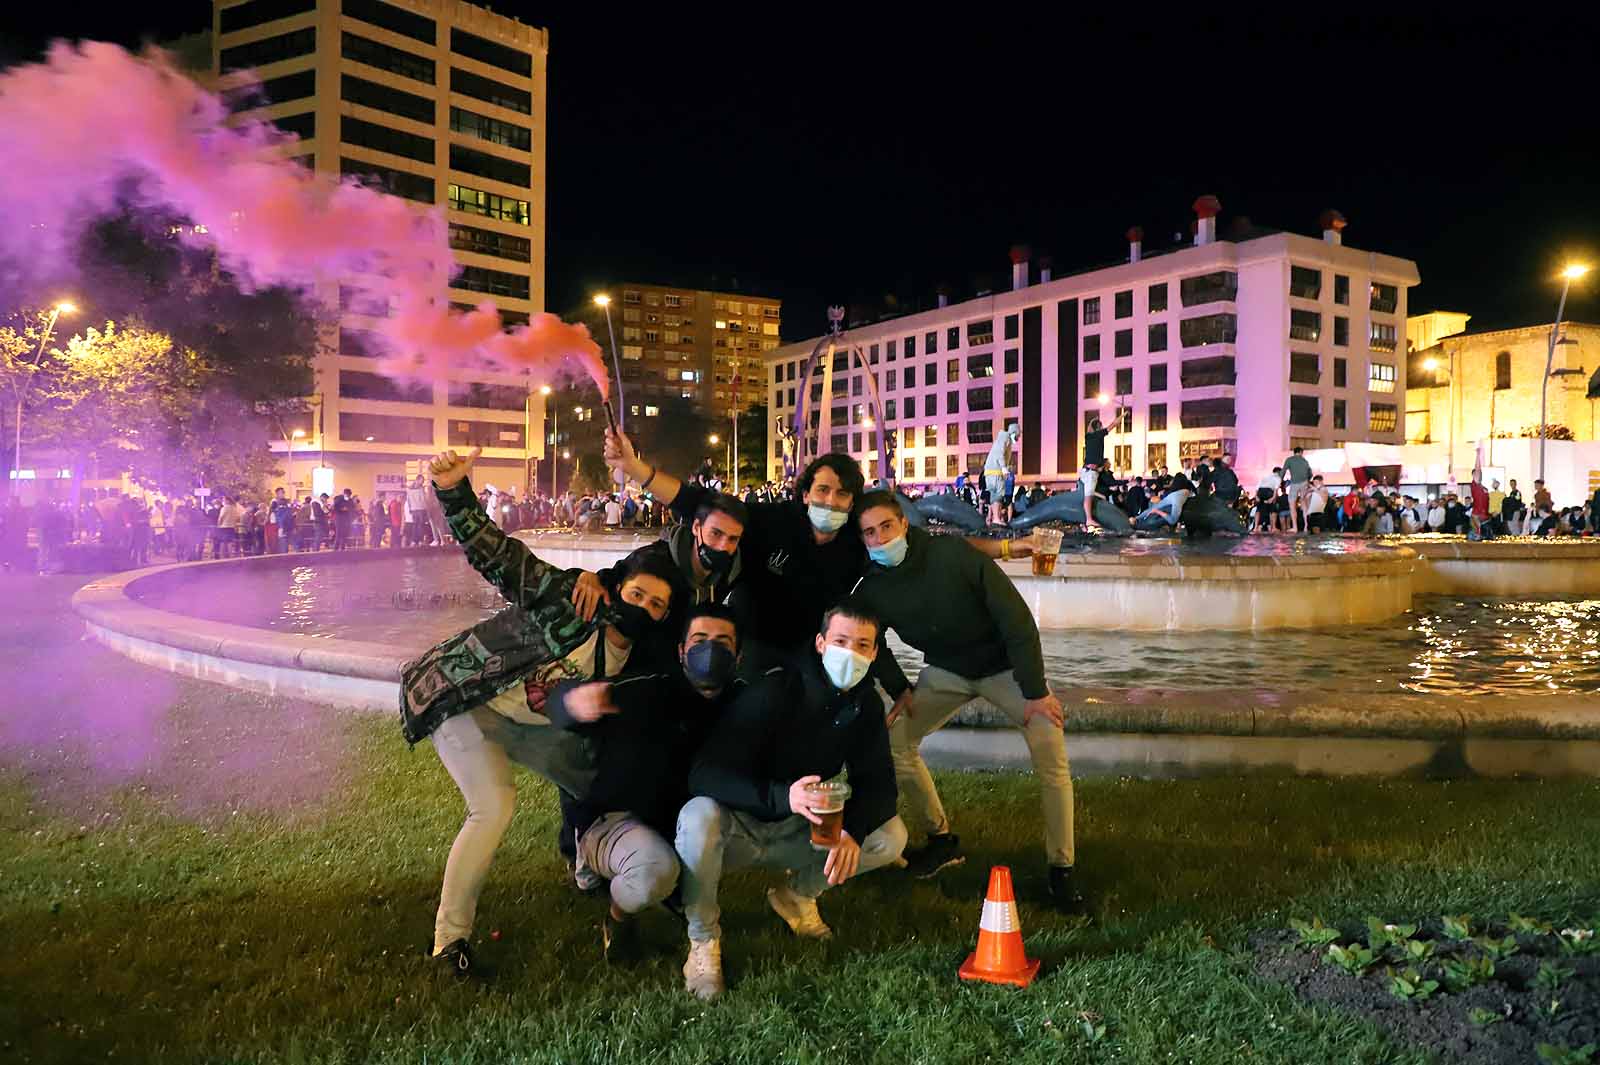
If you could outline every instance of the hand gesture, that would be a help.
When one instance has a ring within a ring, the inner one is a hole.
[[[913,706],[914,700],[914,689],[909,688],[896,698],[886,716],[886,726],[893,726],[902,715],[909,719],[914,716]]]
[[[790,786],[788,799],[790,808],[793,813],[802,817],[813,824],[821,824],[821,819],[810,807],[811,797],[807,790],[807,785],[819,782],[821,778],[816,775],[807,775],[797,780]]]
[[[604,588],[596,574],[585,571],[580,574],[572,594],[572,600],[582,620],[589,621],[593,619],[600,603],[611,603],[610,593]]]
[[[830,886],[837,886],[854,875],[859,868],[860,846],[848,832],[841,830],[839,843],[830,848],[823,870]]]
[[[1064,721],[1064,712],[1059,700],[1053,693],[1049,693],[1043,698],[1025,700],[1024,727],[1026,727],[1034,715],[1039,715],[1047,719],[1055,728],[1062,728]]]
[[[441,489],[452,487],[468,477],[472,467],[482,451],[482,447],[473,447],[463,455],[459,455],[453,450],[448,450],[437,455],[430,463],[430,470],[434,484]]]
[[[611,469],[637,481],[648,475],[648,467],[640,460],[634,447],[627,435],[608,428],[605,433],[604,461]]]
[[[610,700],[611,684],[606,682],[594,682],[578,686],[568,691],[564,701],[567,712],[574,719],[583,723],[593,723],[605,716],[618,713],[619,709]]]

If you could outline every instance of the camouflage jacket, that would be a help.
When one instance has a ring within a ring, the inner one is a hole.
[[[468,480],[447,489],[435,489],[451,529],[471,565],[503,595],[510,605],[499,613],[439,643],[402,667],[400,699],[401,723],[405,739],[412,745],[429,736],[444,720],[486,702],[581,646],[600,624],[614,619],[604,606],[592,621],[581,620],[570,599],[581,570],[561,570],[538,559],[523,542],[505,534],[486,514]]]

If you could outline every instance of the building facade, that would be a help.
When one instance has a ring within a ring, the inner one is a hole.
[[[235,96],[240,113],[266,119],[300,139],[277,150],[330,177],[357,176],[426,208],[446,210],[451,247],[462,270],[449,289],[452,305],[464,310],[490,300],[510,327],[544,308],[546,31],[457,0],[214,0],[213,73],[225,93],[253,68],[263,82],[259,94]],[[332,468],[331,480],[360,494],[393,488],[410,462],[447,447],[483,446],[481,465],[501,487],[526,485],[526,471],[543,455],[543,409],[537,386],[526,375],[461,371],[444,380],[405,384],[375,373],[371,330],[388,308],[364,304],[352,289],[320,294],[340,307],[339,325],[323,338],[311,415],[272,443],[288,462],[286,481],[311,491],[311,467]]]
[[[781,301],[775,298],[634,282],[609,285],[610,309],[630,417],[653,417],[659,413],[664,399],[676,397],[688,400],[713,420],[722,420],[766,399],[764,355],[780,346]],[[598,307],[588,306],[568,317],[586,322],[594,336],[604,345],[608,338],[605,315]]]
[[[1148,257],[1134,238],[1125,263],[1057,279],[1016,263],[1011,291],[848,330],[846,342],[860,346],[868,364],[864,371],[841,352],[821,361],[809,383],[798,379],[818,339],[783,346],[767,355],[769,412],[768,469],[780,477],[784,445],[777,425],[792,423],[798,402],[809,388],[809,418],[821,451],[845,451],[859,458],[870,476],[882,476],[867,397],[866,374],[876,381],[894,451],[893,477],[903,486],[929,486],[980,469],[997,431],[1014,422],[1022,429],[1015,467],[1024,482],[1059,482],[1074,478],[1082,457],[1083,432],[1096,417],[1109,422],[1119,403],[1125,413],[1106,441],[1118,472],[1140,473],[1157,466],[1177,467],[1205,455],[1226,454],[1248,479],[1280,462],[1292,446],[1331,447],[1352,440],[1401,443],[1405,405],[1404,338],[1407,290],[1419,281],[1415,263],[1343,245],[1340,220],[1319,239],[1282,232],[1237,242],[1215,238],[1215,217],[1201,212],[1193,244]]]
[[[1537,436],[1541,420],[1541,397],[1552,326],[1545,324],[1505,330],[1451,335],[1429,347],[1410,352],[1407,361],[1406,439],[1408,443],[1454,443],[1453,466],[1469,469],[1482,441],[1484,462],[1494,466],[1496,457],[1488,453],[1488,440]],[[1576,441],[1597,441],[1595,400],[1588,398],[1589,379],[1600,365],[1600,325],[1564,322],[1554,351],[1545,402],[1544,422],[1558,433],[1564,427]]]

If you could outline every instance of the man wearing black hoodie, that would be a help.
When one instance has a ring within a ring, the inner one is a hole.
[[[704,1000],[722,992],[719,884],[724,871],[751,866],[790,870],[789,883],[767,891],[769,905],[799,937],[826,938],[832,934],[817,910],[817,898],[831,886],[894,862],[903,850],[907,832],[896,814],[897,792],[882,701],[865,679],[877,654],[882,627],[874,616],[847,602],[825,612],[814,650],[787,668],[774,668],[743,692],[725,712],[695,760],[689,782],[693,797],[678,815],[676,845],[683,867],[683,900],[691,947],[684,968],[686,990]],[[838,843],[824,848],[811,843],[811,825],[821,823],[810,786],[848,769],[850,791]]]
[[[1038,629],[1031,612],[1009,576],[958,538],[931,535],[909,526],[897,500],[887,492],[869,492],[862,499],[857,517],[872,565],[853,597],[909,645],[922,651],[926,662],[908,702],[892,687],[886,689],[896,701],[888,719],[895,771],[914,823],[929,834],[926,845],[906,854],[912,874],[925,877],[965,860],[919,750],[922,739],[948,721],[961,706],[981,696],[1004,712],[1023,734],[1040,784],[1050,896],[1063,908],[1079,901],[1070,879],[1074,861],[1073,790],[1063,732],[1063,709],[1046,682]]]
[[[723,710],[743,685],[737,680],[738,630],[734,614],[727,606],[711,603],[690,608],[678,650],[681,669],[608,681],[558,685],[544,705],[553,725],[586,736],[593,745],[597,772],[592,785],[565,809],[576,833],[578,864],[609,882],[610,907],[602,923],[603,944],[608,960],[627,951],[633,940],[631,917],[666,899],[677,884],[680,866],[671,841],[679,812],[689,798],[688,777],[691,761]]]

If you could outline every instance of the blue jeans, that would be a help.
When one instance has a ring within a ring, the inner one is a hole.
[[[696,942],[721,938],[718,890],[723,871],[757,866],[790,871],[790,887],[798,895],[815,899],[830,887],[822,870],[829,852],[814,848],[810,841],[811,823],[797,815],[772,823],[725,807],[707,796],[692,798],[678,814],[676,846],[682,865],[682,894],[690,939]],[[860,840],[861,852],[856,876],[895,862],[907,842],[907,829],[896,815]]]

